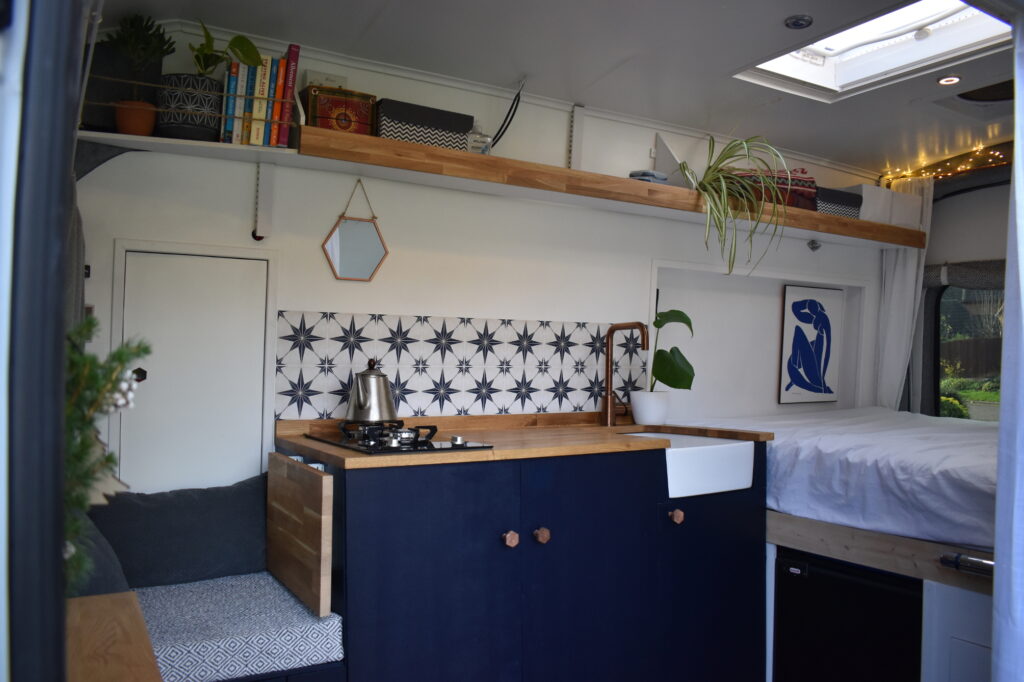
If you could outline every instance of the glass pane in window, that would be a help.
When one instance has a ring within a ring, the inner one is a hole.
[[[965,289],[950,286],[944,291],[940,304],[939,334],[940,338],[939,368],[940,384],[940,415],[992,421],[998,421],[1000,394],[1000,368],[1003,314],[1003,290]]]

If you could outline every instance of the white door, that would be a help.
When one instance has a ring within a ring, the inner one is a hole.
[[[148,373],[136,394],[134,409],[122,412],[118,447],[120,477],[135,492],[155,492],[187,487],[205,487],[229,484],[260,473],[262,465],[262,425],[268,264],[266,260],[133,251],[125,251],[124,272],[123,339],[142,338],[152,346],[152,354],[139,363]]]

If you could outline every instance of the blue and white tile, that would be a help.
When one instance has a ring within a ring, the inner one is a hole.
[[[284,311],[278,315],[276,356],[286,365],[309,365],[316,364],[319,358],[326,354],[324,342],[328,337],[328,327],[329,319],[326,313],[302,311],[295,312]]]
[[[571,385],[571,378],[561,371],[550,376],[551,381],[551,385],[543,389],[547,394],[549,399],[547,403],[549,412],[565,412],[572,411],[572,404],[571,399],[577,391],[575,387]]]
[[[315,379],[315,372],[311,373],[305,367],[288,367],[275,376],[275,412],[280,419],[312,419],[317,417],[314,399],[320,394],[320,390],[314,387]]]
[[[371,320],[369,315],[363,314],[354,315],[350,314],[339,315],[336,316],[336,322],[331,339],[334,343],[332,350],[336,352],[335,361],[338,365],[346,364],[365,368],[368,360],[372,358],[377,359],[383,354],[384,344],[376,340],[379,336],[379,323]]]
[[[451,367],[442,367],[436,366],[429,369],[427,374],[428,386],[421,392],[429,398],[429,403],[426,409],[429,415],[452,415],[456,413],[455,397],[460,396],[465,383]]]
[[[468,352],[471,356],[472,350],[467,348],[463,339],[467,336],[466,325],[460,325],[458,318],[432,318],[431,326],[429,334],[425,330],[423,339],[425,348],[430,349],[427,358],[431,366],[454,366],[458,361],[466,358]],[[456,331],[461,327],[461,331]]]
[[[474,321],[473,332],[466,340],[466,348],[473,354],[468,357],[475,365],[484,366],[496,366],[502,358],[507,358],[509,349],[505,341],[498,338],[501,322],[495,319],[478,318]],[[507,338],[510,334],[506,328],[501,334]]]
[[[423,341],[433,335],[429,327],[422,324],[418,324],[416,316],[385,316],[381,326],[381,331],[378,340],[384,348],[380,361],[387,367],[409,366],[413,364],[416,358],[428,356],[434,348]]]

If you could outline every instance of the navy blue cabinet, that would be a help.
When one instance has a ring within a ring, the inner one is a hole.
[[[344,470],[336,500],[335,527],[344,529],[341,547],[335,544],[337,570],[333,574],[332,610],[341,613],[349,680],[353,682],[397,682],[522,681],[521,574],[522,552],[503,543],[502,533],[520,530],[520,465],[517,461],[353,470]]]
[[[765,443],[756,443],[752,488],[735,491],[673,499],[662,504],[659,547],[658,580],[663,622],[660,673],[655,679],[675,682],[740,681],[765,679]],[[677,524],[669,516],[678,510],[683,513],[682,522]]]
[[[493,462],[336,471],[334,609],[342,614],[349,682],[505,682],[758,679],[745,673],[758,665],[763,676],[764,569],[763,482],[750,491],[682,499],[687,521],[676,526],[667,515],[680,501],[668,500],[663,450]],[[719,650],[716,638],[745,648],[742,656]]]

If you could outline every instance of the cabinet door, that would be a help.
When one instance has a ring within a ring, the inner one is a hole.
[[[672,499],[662,504],[659,513],[659,593],[663,610],[662,680],[677,682],[716,680],[759,680],[765,676],[765,542],[764,447],[759,443],[756,448],[753,486],[746,490]],[[676,510],[683,511],[682,523],[676,523],[670,515]]]
[[[520,467],[518,461],[352,470],[345,472],[344,497],[345,528],[344,625],[346,658],[351,682],[488,682],[521,681],[520,569],[523,546],[508,548],[501,539],[504,531],[520,529]]]
[[[583,680],[588,682],[654,679],[651,672],[658,661],[656,571],[657,502],[665,495],[665,465],[662,451],[639,452],[530,460],[523,462],[524,598],[524,682]],[[542,527],[550,530],[550,540],[542,545],[531,533]]]

